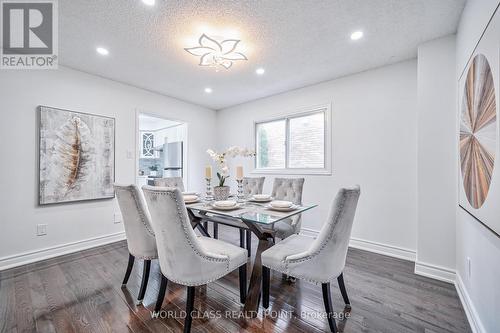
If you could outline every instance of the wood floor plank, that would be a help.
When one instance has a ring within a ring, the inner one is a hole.
[[[127,287],[120,286],[128,259],[128,252],[125,241],[112,244],[0,272],[0,332],[130,332],[137,333],[160,332],[182,332],[184,322],[183,314],[186,300],[186,287],[169,282],[162,308],[165,318],[153,318],[151,312],[155,303],[160,283],[160,271],[157,259],[152,261],[150,277],[146,294],[142,304],[136,303],[141,281],[143,262],[136,259]],[[336,323],[340,332],[367,332],[384,333],[425,332],[446,333],[471,332],[457,293],[453,285],[414,274],[414,263],[356,249],[349,249],[344,273],[346,286],[352,306],[349,317]],[[197,287],[195,303],[196,316],[193,321],[192,332],[243,333],[275,332],[280,333],[317,333],[329,331],[327,321],[322,317],[324,310],[321,287],[299,280],[294,283],[283,280],[280,273],[272,272],[270,290],[270,311],[266,312],[260,307],[256,318],[245,318],[242,314],[243,307],[239,300],[238,274],[237,270],[219,280],[202,287]],[[334,311],[345,315],[343,300],[336,282],[330,284]],[[237,230],[221,225],[219,229],[219,238],[239,246],[239,234]],[[253,262],[256,250],[254,245],[249,263],[248,272]],[[220,317],[214,318],[209,315],[218,313]]]

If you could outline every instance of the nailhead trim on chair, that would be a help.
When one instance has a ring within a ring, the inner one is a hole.
[[[178,215],[181,221],[182,228],[189,245],[197,255],[207,261],[214,262],[226,263],[226,269],[224,273],[212,279],[195,281],[187,283],[184,281],[180,281],[176,279],[171,278],[162,272],[168,280],[182,285],[193,286],[201,285],[215,281],[221,278],[229,273],[229,257],[222,259],[210,257],[204,255],[198,251],[198,250],[191,241],[188,234],[188,230],[186,228],[187,221],[183,218],[186,217],[182,213],[182,209],[177,198],[174,193],[170,191],[147,189],[147,191],[157,196],[162,195],[167,195],[175,201]]]
[[[334,227],[337,223],[334,223],[329,231],[329,235],[321,245],[320,249],[312,254],[300,259],[292,260],[283,259],[282,262],[285,266],[285,270],[277,269],[273,267],[269,267],[282,273],[289,275],[289,264],[305,262],[310,260],[319,255],[322,250],[326,247],[333,237],[334,233],[333,234]],[[354,195],[352,194],[356,192],[353,190],[348,190],[348,194],[341,199],[343,199],[339,206],[339,208],[337,211],[337,215],[333,217],[335,221],[338,221],[340,217],[340,214],[344,212],[343,208],[348,198],[348,195]],[[322,281],[318,281],[312,280],[304,276],[297,275],[293,275],[294,277],[311,282],[317,284],[330,282],[332,280],[337,277],[333,277]]]
[[[118,190],[114,189],[118,196],[120,191],[124,191],[123,188],[126,187],[131,188],[131,191],[128,192],[132,193],[132,195],[139,217],[147,232],[154,237],[155,237],[153,230],[151,230],[146,222],[146,217],[144,211],[140,206],[139,203],[140,198],[137,196],[137,192],[135,190],[134,186],[117,186]],[[156,259],[159,257],[157,256],[146,256],[136,255],[135,253],[131,253],[135,258],[145,260],[151,260]]]
[[[154,231],[150,229],[147,223],[146,224],[146,219],[145,214],[143,210],[138,204],[140,199],[135,191],[135,189],[134,188],[131,192],[133,197],[134,197],[134,201],[141,220],[147,231],[153,236],[155,236]]]

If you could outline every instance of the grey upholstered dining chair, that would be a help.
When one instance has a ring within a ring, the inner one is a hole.
[[[246,270],[247,258],[245,250],[231,244],[213,238],[196,235],[189,220],[182,194],[179,189],[148,186],[142,187],[150,211],[156,237],[161,275],[161,283],[157,300],[154,311],[157,313],[161,309],[168,281],[187,286],[186,318],[185,319],[184,332],[190,332],[195,294],[195,287],[207,284],[220,278],[239,268],[240,298],[241,303],[245,303],[246,293]]]
[[[155,236],[151,223],[150,217],[141,192],[139,188],[135,185],[124,185],[114,184],[117,199],[123,219],[129,254],[129,258],[126,272],[123,280],[122,285],[126,285],[129,279],[135,259],[144,259],[142,281],[137,301],[142,302],[146,291],[150,270],[151,260],[158,258]]]
[[[305,179],[303,178],[275,178],[273,183],[272,196],[275,200],[283,200],[290,201],[297,205],[302,205],[302,199],[303,187]],[[299,214],[288,219],[280,221],[272,225],[272,229],[276,238],[284,239],[294,234],[299,234],[301,227],[301,215]]]
[[[240,247],[247,249],[249,258],[251,255],[251,248],[252,232],[248,229],[247,225],[238,220],[228,218],[216,217],[212,221],[214,225],[214,238],[218,238],[218,223],[225,225],[237,228],[239,229],[240,237]],[[263,190],[263,186],[265,181],[265,177],[243,177],[243,190],[245,197],[248,197],[255,194],[261,194]]]
[[[347,308],[351,307],[344,283],[343,274],[352,227],[358,200],[360,195],[359,185],[352,188],[345,188],[340,190],[332,204],[328,218],[316,239],[300,235],[293,235],[283,240],[262,253],[263,307],[268,308],[269,302],[270,269],[274,270],[293,277],[322,285],[323,299],[331,332],[336,332],[336,324],[333,314],[330,289],[330,281],[337,278],[340,290]]]
[[[263,190],[264,180],[265,182],[265,177],[244,177],[243,180],[243,192],[246,198],[247,197],[248,197],[255,194],[261,194]]]
[[[180,191],[183,192],[185,191],[184,185],[182,177],[167,177],[165,178],[158,178],[154,179],[154,184],[155,186],[164,187],[172,187],[179,188]]]

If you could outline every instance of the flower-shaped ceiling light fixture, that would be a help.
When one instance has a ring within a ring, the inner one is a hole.
[[[206,34],[202,34],[198,41],[199,42],[199,46],[189,48],[185,48],[186,51],[193,55],[201,57],[200,58],[199,66],[207,66],[216,68],[223,67],[227,70],[231,67],[234,61],[244,60],[248,60],[246,56],[243,53],[235,51],[240,41],[236,39],[227,39],[220,42],[207,36]]]

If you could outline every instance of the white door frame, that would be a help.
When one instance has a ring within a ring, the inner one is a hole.
[[[189,189],[189,179],[188,174],[189,163],[187,163],[188,158],[189,146],[189,124],[186,120],[172,118],[161,114],[137,108],[135,110],[135,154],[134,183],[137,183],[137,180],[139,168],[140,148],[139,149],[140,141],[139,118],[140,114],[171,121],[182,123],[186,128],[186,137],[184,138],[183,153],[183,179],[186,189]]]

